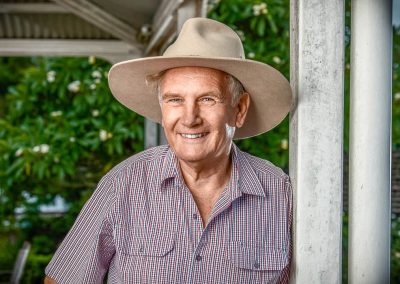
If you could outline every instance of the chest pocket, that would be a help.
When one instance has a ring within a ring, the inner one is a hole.
[[[288,254],[286,250],[276,249],[270,247],[266,245],[247,244],[243,242],[239,241],[231,241],[231,247],[230,260],[235,267],[254,271],[280,271],[284,269],[288,264]]]
[[[175,239],[174,234],[168,231],[163,230],[151,231],[147,231],[145,228],[135,227],[134,228],[130,228],[124,231],[123,235],[121,236],[119,249],[123,254],[135,256],[161,257],[165,256],[173,250],[175,245]]]

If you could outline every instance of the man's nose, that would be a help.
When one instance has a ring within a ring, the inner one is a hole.
[[[200,110],[199,105],[195,102],[186,102],[184,109],[184,113],[182,119],[182,123],[187,127],[192,127],[197,125],[201,123]]]

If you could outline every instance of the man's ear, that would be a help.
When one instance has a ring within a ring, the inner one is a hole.
[[[240,97],[239,101],[236,106],[238,110],[236,117],[236,119],[235,126],[238,128],[242,127],[245,121],[250,104],[250,97],[249,93],[245,92],[240,96]]]

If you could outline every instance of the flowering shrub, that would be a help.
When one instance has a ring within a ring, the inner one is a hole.
[[[92,58],[64,58],[32,59],[19,77],[17,84],[9,88],[7,94],[1,93],[2,110],[0,118],[0,212],[1,231],[12,231],[21,228],[29,237],[53,231],[56,222],[47,222],[39,216],[41,206],[52,203],[61,196],[66,203],[66,208],[70,208],[64,217],[65,224],[54,234],[62,236],[69,227],[83,203],[91,193],[102,175],[124,158],[143,149],[143,118],[121,106],[112,96],[108,88],[107,72],[111,64]],[[23,216],[16,219],[13,212],[23,212]],[[5,65],[0,68],[7,68],[13,68]]]

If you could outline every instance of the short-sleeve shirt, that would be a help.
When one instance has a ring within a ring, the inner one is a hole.
[[[177,158],[170,146],[158,146],[135,155],[118,165],[102,178],[97,188],[85,205],[71,229],[60,246],[46,269],[46,274],[58,283],[101,283],[106,274],[109,283],[288,283],[291,252],[292,192],[288,176],[284,172],[267,161],[240,151],[234,144],[231,151],[232,169],[230,180],[214,206],[205,226],[190,191],[182,179]]]

